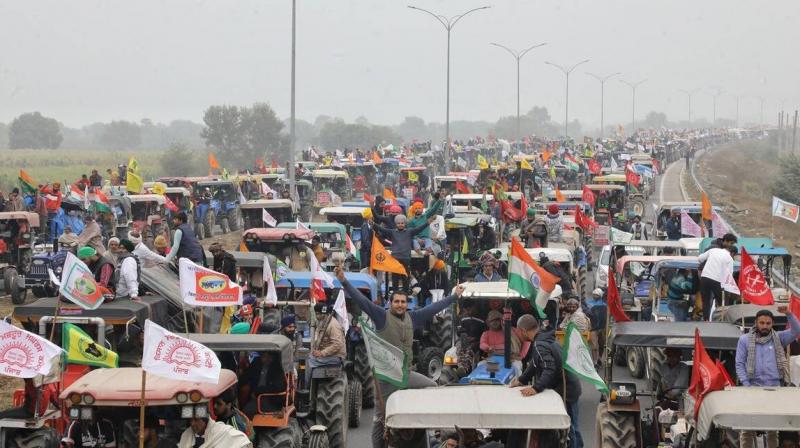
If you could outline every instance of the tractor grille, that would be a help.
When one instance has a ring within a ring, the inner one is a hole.
[[[29,271],[29,274],[34,275],[39,275],[48,276],[47,268],[47,264],[31,264]]]

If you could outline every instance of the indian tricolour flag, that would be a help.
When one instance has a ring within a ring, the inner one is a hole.
[[[89,197],[92,199],[92,206],[95,212],[99,212],[106,213],[111,212],[111,209],[108,197],[102,192],[100,188],[95,188],[93,193],[90,193]]]
[[[541,318],[544,318],[543,310],[551,293],[560,279],[547,271],[536,263],[517,238],[513,238],[511,244],[511,249],[509,255],[509,271],[508,288],[514,290],[519,293],[521,297],[529,299],[539,312]],[[545,294],[540,294],[541,290]]]
[[[570,156],[565,156],[564,161],[564,163],[568,169],[575,171],[579,171],[579,164],[576,159]]]

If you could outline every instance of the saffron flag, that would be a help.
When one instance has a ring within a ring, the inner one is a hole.
[[[533,171],[533,168],[530,163],[527,159],[522,159],[520,162],[520,169],[529,170],[529,171]]]
[[[548,151],[544,151],[542,154],[542,158],[543,162],[547,162],[551,159],[552,155],[552,153]]]
[[[743,245],[741,248],[741,266],[738,286],[741,292],[742,300],[758,305],[770,305],[774,304],[774,299],[770,288],[758,266],[747,252]]]
[[[702,220],[706,221],[710,221],[713,219],[712,212],[712,205],[706,193],[701,191],[701,212]]]
[[[558,187],[556,187],[555,192],[555,198],[557,202],[566,202],[566,200],[563,194]]]
[[[547,271],[536,263],[517,238],[512,238],[508,269],[509,273],[508,287],[519,293],[521,297],[527,298],[539,311],[540,317],[543,315],[542,311],[546,305],[550,294],[554,289],[560,279]],[[538,294],[540,290],[546,294]]]
[[[104,288],[97,284],[93,272],[76,256],[68,251],[63,267],[59,292],[60,295],[84,309],[89,310],[97,309],[103,302],[104,298],[103,292]]]
[[[38,375],[48,375],[52,368],[54,359],[62,353],[62,349],[44,338],[14,326],[1,319],[0,327],[0,370],[4,375],[19,378],[32,378]]]
[[[615,273],[610,270],[608,277],[608,289],[607,293],[608,301],[608,309],[610,314],[616,322],[627,322],[631,320],[624,311],[621,304],[621,300],[618,289],[616,285]]]
[[[594,365],[591,353],[587,345],[575,323],[570,320],[565,333],[564,344],[562,351],[563,367],[582,379],[594,385],[596,389],[602,392],[608,392],[608,387],[598,373]]]
[[[388,252],[375,235],[373,235],[371,250],[370,269],[370,273],[377,270],[377,271],[390,272],[406,276],[408,275],[404,266]]]
[[[382,162],[382,160],[377,151],[376,151],[372,153],[372,161],[376,164],[381,164]]]
[[[220,307],[238,305],[243,303],[242,288],[231,280],[228,276],[196,264],[187,258],[179,258],[179,277],[180,293],[185,303],[194,306],[205,306]]]
[[[776,216],[790,221],[794,223],[797,223],[800,216],[800,206],[795,204],[790,203],[774,196],[773,195],[772,204],[772,216]]]
[[[218,169],[216,170],[220,169],[220,166],[214,154],[215,153],[209,153],[208,156],[208,160],[209,168],[213,170]]]
[[[700,335],[699,329],[695,328],[694,351],[691,380],[688,391],[695,399],[695,403],[694,412],[696,416],[700,408],[704,396],[713,391],[722,390],[727,386],[733,385],[726,381],[725,376],[720,370],[717,363],[708,354],[705,348]]]
[[[203,345],[177,335],[165,329],[148,319],[145,323],[142,369],[150,374],[171,379],[218,384],[221,368],[221,364],[215,353]]]
[[[76,325],[66,322],[62,328],[62,346],[66,353],[66,362],[72,364],[77,364],[108,368],[114,368],[119,366],[119,361],[118,354],[101,345],[96,344],[93,338]]]
[[[277,296],[275,284],[275,280],[268,258],[265,254],[263,261],[262,272],[262,278],[264,282],[266,291],[265,298],[266,303],[273,306],[277,305]]]
[[[387,201],[397,201],[395,196],[391,189],[387,188],[384,188],[383,193],[384,199]]]
[[[24,169],[20,169],[18,178],[23,194],[36,194],[38,190],[37,191],[36,185],[37,185],[34,181],[28,174]]]

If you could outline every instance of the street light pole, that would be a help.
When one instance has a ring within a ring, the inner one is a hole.
[[[633,83],[623,80],[621,82],[629,86],[632,90],[632,136],[636,131],[635,112],[635,108],[636,88],[643,83],[647,81],[644,78],[643,80]]]
[[[716,118],[717,102],[717,98],[724,92],[720,89],[716,89],[716,93],[708,93],[712,96],[713,102],[712,124],[712,128],[716,126]]]
[[[500,44],[493,42],[489,44],[503,49],[510,53],[514,58],[516,62],[517,82],[517,91],[516,98],[517,102],[516,129],[516,141],[520,142],[520,60],[531,50],[546,45],[546,42],[529,47],[519,52],[518,52]]]
[[[564,137],[568,139],[568,121],[569,113],[568,115],[569,97],[569,76],[572,71],[579,66],[590,61],[587,59],[576,63],[569,67],[562,66],[545,60],[545,63],[554,67],[558,69],[564,73],[566,79],[565,102],[565,120],[564,129],[565,127]]]
[[[490,6],[485,6],[472,9],[458,15],[448,18],[442,15],[436,14],[428,10],[410,5],[409,4],[408,8],[427,13],[436,19],[444,27],[447,32],[447,42],[446,97],[446,142],[444,150],[444,157],[447,171],[449,171],[450,165],[450,84],[450,53],[451,31],[452,29],[460,19],[473,12],[490,8]]]
[[[601,131],[600,135],[601,141],[604,137],[604,85],[607,80],[622,73],[618,72],[616,73],[610,74],[604,77],[599,76],[591,73],[586,73],[588,74],[596,79],[600,82],[601,88],[601,125],[600,123]]]
[[[294,195],[296,190],[295,166],[296,162],[295,153],[296,138],[295,129],[296,112],[295,105],[295,71],[296,49],[296,0],[292,0],[292,30],[291,53],[291,74],[290,127],[290,136],[289,159],[290,165],[289,170],[289,179],[290,195]],[[297,201],[297,198],[292,199]]]
[[[692,95],[698,91],[698,89],[689,90],[685,90],[681,89],[680,92],[684,93],[687,95],[688,99],[688,127],[691,128],[691,122],[692,116],[691,112],[692,104],[692,100],[691,102]]]

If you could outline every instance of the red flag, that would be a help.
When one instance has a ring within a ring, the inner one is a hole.
[[[599,175],[600,174],[602,169],[602,165],[596,160],[592,159],[588,162],[587,167],[590,172],[595,175]]]
[[[469,187],[459,180],[457,180],[455,185],[456,189],[459,193],[466,194],[470,193],[470,191]]]
[[[790,303],[788,308],[791,313],[798,319],[800,319],[800,297],[796,296],[797,295],[793,295],[790,299]]]
[[[577,205],[575,212],[575,223],[581,228],[588,231],[593,228],[598,226],[598,224],[594,222],[591,218],[587,217],[583,212],[580,205]]]
[[[774,299],[769,286],[766,281],[761,271],[749,255],[744,247],[741,247],[741,266],[738,285],[741,292],[741,299],[757,305],[770,305],[774,304]]]
[[[719,370],[722,375],[724,380],[726,383],[726,385],[733,385],[735,384],[724,365],[717,359],[715,359],[715,364],[716,366]]]
[[[610,270],[608,277],[608,289],[607,300],[609,312],[616,322],[627,322],[631,320],[625,313],[622,307],[620,298],[616,283],[614,272]]]
[[[179,210],[175,203],[166,195],[164,195],[165,205],[165,207],[174,213],[177,213]]]
[[[696,417],[704,396],[713,391],[722,390],[727,386],[733,384],[726,380],[726,373],[721,372],[718,362],[711,358],[706,351],[700,335],[699,329],[695,328],[695,343],[692,373],[690,384],[688,391],[695,399],[695,407],[694,412]]]
[[[524,194],[523,194],[520,201],[521,219],[525,219],[527,216],[528,205]]]
[[[586,186],[584,184],[582,192],[582,198],[583,202],[589,203],[593,208],[595,204],[595,196],[593,192]]]
[[[626,181],[636,187],[638,187],[640,182],[640,176],[630,169],[629,169],[627,170],[626,171]]]
[[[313,303],[326,302],[327,298],[322,281],[323,280],[317,279],[313,279],[311,286],[310,293]]]
[[[274,169],[278,168],[278,164],[276,160],[274,159],[272,159],[271,166]]]
[[[363,196],[363,200],[371,204],[374,202],[374,197],[371,195],[367,193],[364,193]]]
[[[266,172],[266,168],[264,162],[264,160],[260,158],[258,158],[256,162],[257,170],[258,168],[259,173],[264,173]]]

